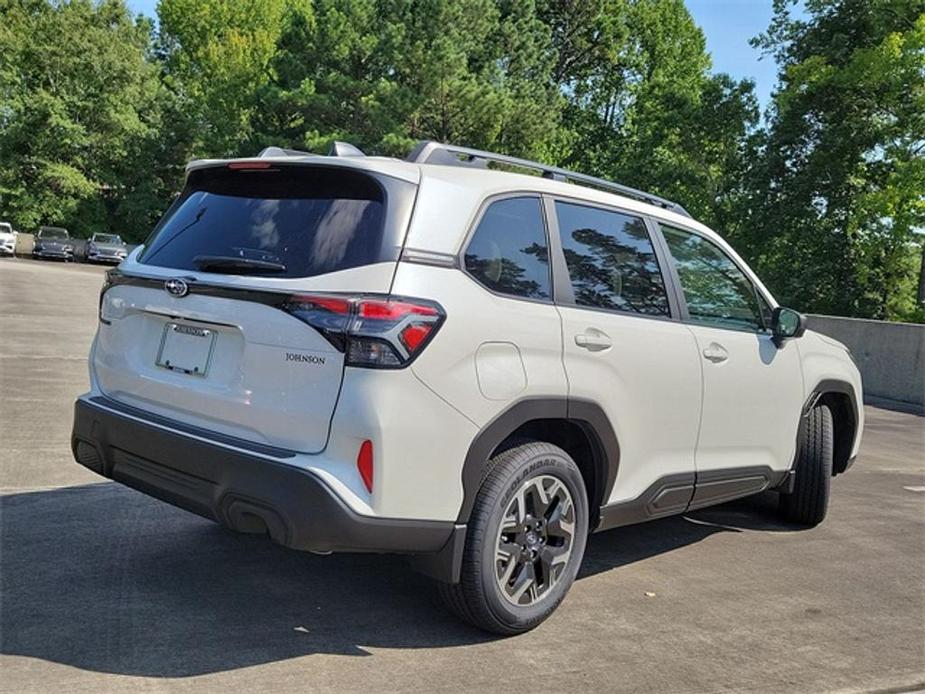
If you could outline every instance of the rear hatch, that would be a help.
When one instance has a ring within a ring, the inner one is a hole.
[[[416,182],[344,166],[257,160],[216,163],[190,171],[186,188],[151,235],[141,253],[124,262],[101,299],[101,319],[93,365],[99,387],[110,399],[228,436],[302,452],[316,452],[324,449],[344,372],[344,348],[324,329],[325,321],[338,318],[323,296],[388,294],[413,204]],[[307,305],[306,294],[317,300]]]

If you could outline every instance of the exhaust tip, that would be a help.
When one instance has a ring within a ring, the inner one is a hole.
[[[266,534],[275,542],[282,545],[287,545],[289,537],[288,528],[280,515],[272,509],[239,498],[231,497],[225,507],[225,517],[228,526],[235,531],[248,534]]]

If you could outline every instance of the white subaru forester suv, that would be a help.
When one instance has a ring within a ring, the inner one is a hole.
[[[844,345],[807,330],[802,315],[780,306],[728,244],[674,203],[624,186],[529,161],[426,141],[405,160],[370,157],[340,142],[327,157],[271,148],[252,159],[194,161],[188,167],[186,187],[144,244],[110,274],[101,294],[98,331],[90,357],[91,390],[76,402],[72,446],[76,461],[102,475],[242,532],[260,533],[298,550],[402,553],[437,582],[445,602],[460,617],[486,630],[511,635],[539,625],[561,602],[579,570],[588,534],[773,490],[786,520],[813,526],[825,517],[831,478],[847,469],[857,454],[863,423],[860,376]]]

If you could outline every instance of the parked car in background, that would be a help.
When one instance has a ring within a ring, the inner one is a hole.
[[[33,258],[39,259],[50,258],[61,259],[67,261],[73,260],[74,247],[67,230],[59,227],[43,226],[36,235],[33,250]]]
[[[113,263],[117,264],[122,262],[125,258],[128,252],[128,248],[119,235],[103,233],[94,233],[89,241],[87,247],[86,256],[88,262]]]
[[[16,242],[16,233],[10,224],[5,222],[0,222],[0,255],[14,255]]]

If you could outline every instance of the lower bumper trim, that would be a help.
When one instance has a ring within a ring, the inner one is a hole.
[[[413,554],[439,552],[456,531],[454,522],[379,518],[357,514],[317,475],[304,469],[196,439],[109,410],[81,398],[76,403],[71,447],[76,461],[99,474],[167,502],[240,531],[266,533],[277,543],[295,549],[319,552],[340,551],[363,551]]]

